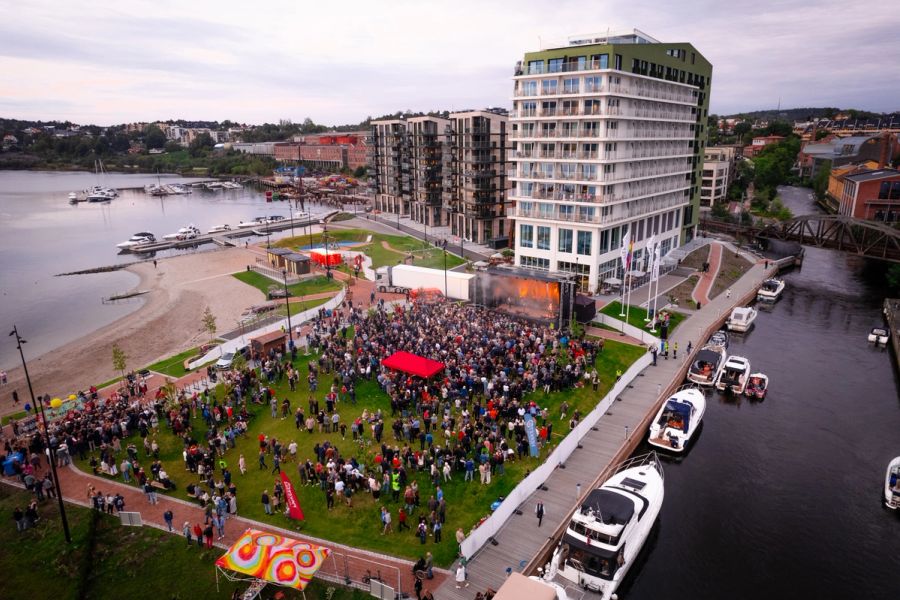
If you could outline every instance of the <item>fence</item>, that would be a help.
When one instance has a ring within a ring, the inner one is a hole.
[[[651,363],[653,358],[646,352],[629,368],[600,402],[559,444],[549,455],[546,460],[512,490],[490,517],[474,530],[470,534],[461,544],[462,554],[470,558],[481,549],[490,538],[497,534],[517,508],[523,504],[535,491],[541,485],[548,479],[557,466],[565,462],[578,446],[583,437],[588,434],[616,399],[620,395],[639,373]]]

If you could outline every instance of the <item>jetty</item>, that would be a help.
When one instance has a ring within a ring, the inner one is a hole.
[[[438,588],[436,595],[443,600],[471,600],[475,592],[500,588],[509,572],[521,572],[530,576],[546,564],[565,530],[573,513],[590,492],[604,482],[621,462],[628,458],[646,437],[650,422],[664,401],[681,386],[693,358],[711,334],[720,328],[733,307],[746,305],[754,300],[761,283],[782,267],[770,263],[768,270],[758,256],[741,252],[755,263],[732,287],[731,297],[721,294],[685,319],[669,338],[669,342],[684,350],[691,341],[693,353],[679,352],[678,359],[658,357],[657,366],[646,366],[628,382],[596,424],[580,441],[575,451],[561,464],[519,505],[514,513],[474,556],[469,556],[467,565],[470,587],[457,590],[453,581],[446,582]],[[533,509],[538,500],[544,503],[545,513],[540,530]]]
[[[893,345],[895,364],[900,371],[900,299],[894,298],[885,298],[883,308],[883,313],[890,335],[889,341]]]

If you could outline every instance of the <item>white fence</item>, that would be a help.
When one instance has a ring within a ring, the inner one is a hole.
[[[189,363],[188,368],[193,370],[216,359],[225,353],[233,352],[247,344],[250,338],[282,329],[287,331],[289,319],[285,318],[253,331],[248,332],[241,336],[217,346],[201,357]],[[306,310],[291,317],[291,323],[296,326],[315,317],[320,309],[334,309],[343,302],[346,292],[346,288],[342,288],[338,294],[323,304]]]
[[[643,344],[650,345],[659,345],[659,338],[644,330],[637,328],[630,324],[605,314],[598,312],[595,317],[593,322],[603,324],[622,332],[631,337],[640,340]],[[638,309],[644,314],[645,309]]]
[[[546,460],[514,488],[490,517],[474,530],[470,534],[461,545],[463,555],[470,558],[492,537],[497,534],[517,508],[523,504],[534,492],[541,485],[547,480],[558,465],[565,462],[578,446],[581,440],[597,423],[610,407],[615,400],[626,388],[640,372],[644,370],[652,361],[650,354],[646,352],[629,368],[601,401],[597,405],[559,444],[549,455]]]

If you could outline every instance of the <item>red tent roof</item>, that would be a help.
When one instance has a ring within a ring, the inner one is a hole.
[[[383,360],[382,363],[386,367],[406,373],[426,378],[433,376],[443,370],[445,366],[444,363],[409,353],[400,351]]]

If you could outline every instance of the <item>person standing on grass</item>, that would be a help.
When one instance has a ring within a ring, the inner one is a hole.
[[[264,490],[261,496],[261,502],[264,508],[265,514],[271,515],[272,513],[271,505],[268,490]]]
[[[193,527],[193,532],[196,539],[197,539],[198,547],[201,548],[203,547],[203,530],[198,522]]]
[[[265,451],[264,449],[260,449],[259,454],[259,469],[262,470],[266,468],[268,468],[266,463],[265,460]]]
[[[391,517],[390,513],[385,506],[381,506],[381,518],[384,525],[382,535],[392,532]]]
[[[167,510],[163,513],[163,517],[166,524],[169,532],[173,532],[173,520],[174,516],[172,510]]]
[[[420,544],[425,544],[426,539],[427,535],[427,526],[425,522],[424,517],[420,517],[419,523],[417,527],[417,535],[420,539]]]
[[[434,543],[441,543],[442,524],[440,519],[435,519],[433,525],[433,531]]]
[[[239,470],[242,476],[246,473],[246,462],[243,454],[241,454],[240,453],[238,465],[239,463]]]
[[[15,521],[18,533],[26,530],[27,526],[25,519],[25,514],[20,507],[16,507],[13,512],[13,520]]]

